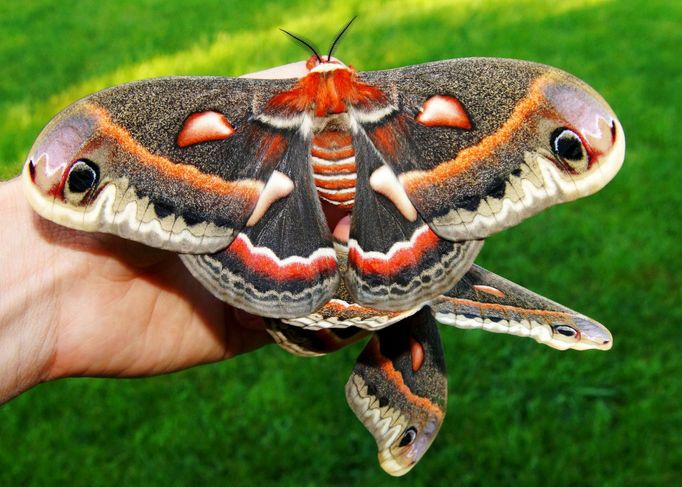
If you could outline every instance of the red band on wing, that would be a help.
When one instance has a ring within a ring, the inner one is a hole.
[[[377,127],[371,131],[372,141],[376,144],[378,150],[383,154],[387,154],[392,157],[396,157],[396,132],[395,128],[391,123]]]
[[[269,249],[262,247],[255,247],[244,234],[239,234],[225,251],[229,253],[240,260],[244,266],[254,270],[274,280],[312,280],[323,273],[334,272],[337,268],[336,258],[332,249],[321,249],[308,257],[291,257],[284,259],[279,259]]]
[[[437,247],[440,239],[432,230],[425,226],[417,230],[410,241],[396,243],[389,252],[380,256],[365,256],[363,251],[357,244],[349,246],[348,259],[356,269],[364,273],[371,273],[391,276],[397,274],[407,267],[413,267],[419,265],[425,254]]]
[[[259,138],[258,143],[260,144],[257,153],[257,157],[261,160],[267,163],[272,163],[280,160],[287,146],[286,138],[280,134],[272,134],[267,136],[263,135]]]

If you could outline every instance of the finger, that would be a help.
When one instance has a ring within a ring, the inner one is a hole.
[[[65,249],[81,252],[85,255],[114,257],[128,264],[137,269],[143,269],[148,268],[168,259],[172,254],[166,251],[150,247],[140,243],[124,239],[115,235],[96,232],[84,232],[65,227],[45,219],[34,213],[32,217],[32,222],[38,236],[47,244]]]
[[[242,328],[239,343],[239,347],[231,350],[231,355],[225,358],[230,358],[240,354],[248,353],[266,345],[274,343],[272,338],[265,330],[251,330]]]
[[[234,308],[233,315],[235,320],[238,325],[244,328],[254,330],[262,330],[265,328],[265,324],[263,318],[249,313],[238,308]]]
[[[239,309],[226,305],[225,310],[225,338],[226,349],[225,358],[230,358],[243,353],[247,353],[267,344],[273,343],[273,339],[265,330],[265,324],[262,317],[256,316]]]
[[[337,240],[341,242],[348,242],[350,231],[351,219],[347,210],[342,209],[335,205],[322,201],[322,208],[330,230],[335,238]]]
[[[302,77],[308,72],[305,61],[300,61],[298,62],[292,63],[273,68],[271,68],[253,73],[243,75],[244,78],[263,79],[275,79],[298,78]]]

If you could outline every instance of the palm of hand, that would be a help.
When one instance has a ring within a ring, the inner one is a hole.
[[[54,344],[47,378],[75,375],[135,376],[167,372],[222,359],[251,350],[269,341],[259,319],[247,315],[219,301],[194,280],[176,255],[107,235],[83,233],[57,226],[34,215],[32,219],[38,235],[33,254],[41,256],[41,264],[47,266],[52,275],[48,280],[54,288],[42,299],[47,299],[52,310],[52,336],[47,340]]]

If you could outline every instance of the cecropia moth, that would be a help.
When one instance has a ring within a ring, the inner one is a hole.
[[[402,333],[404,340],[376,337],[363,354],[349,383],[349,402],[356,412],[371,395],[363,384],[375,373],[373,389],[385,389],[389,409],[407,397],[407,389],[420,387],[420,378],[395,390],[381,380],[381,357],[389,357],[394,371],[425,363],[444,376],[440,350],[438,338],[424,322],[435,319],[460,327],[480,327],[533,336],[526,314],[530,310],[546,325],[544,341],[560,348],[605,348],[611,344],[609,332],[587,318],[579,324],[538,297],[507,304],[505,293],[485,283],[462,288],[457,282],[469,271],[485,237],[513,225],[555,203],[572,200],[599,190],[615,175],[623,162],[625,141],[622,127],[607,103],[585,83],[558,69],[525,61],[481,58],[455,59],[375,72],[358,72],[330,56],[311,55],[303,77],[275,80],[213,77],[171,77],[132,82],[95,93],[71,105],[46,126],[31,149],[23,173],[25,192],[33,208],[46,218],[71,228],[109,233],[179,253],[190,272],[219,299],[250,312],[272,318],[271,331],[282,345],[297,353],[323,353],[335,348],[312,346],[322,328],[381,329],[396,323],[383,337]],[[397,451],[422,441],[417,426],[406,421],[387,438],[383,426],[370,428],[380,445]],[[398,467],[384,456],[386,470],[402,475],[418,460],[435,436],[435,423],[428,423],[430,440]],[[295,329],[313,333],[298,344]],[[421,336],[434,346],[415,346]],[[430,305],[432,316],[419,310]]]

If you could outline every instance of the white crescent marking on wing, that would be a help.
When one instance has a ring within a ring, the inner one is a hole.
[[[364,251],[355,239],[350,239],[348,242],[349,251],[352,247],[361,254],[364,259],[378,259],[388,261],[398,252],[404,249],[409,249],[413,248],[417,239],[424,233],[430,231],[429,227],[427,225],[423,225],[414,232],[409,241],[402,241],[394,243],[389,250],[385,253],[374,251]]]
[[[387,165],[383,165],[371,174],[369,181],[372,188],[378,193],[383,195],[389,199],[406,219],[412,222],[417,219],[417,211],[410,201],[402,185],[391,169]]]
[[[253,226],[261,219],[272,204],[276,201],[289,195],[294,190],[294,184],[292,180],[281,172],[274,170],[271,176],[260,194],[253,212],[245,225],[249,227]]]

